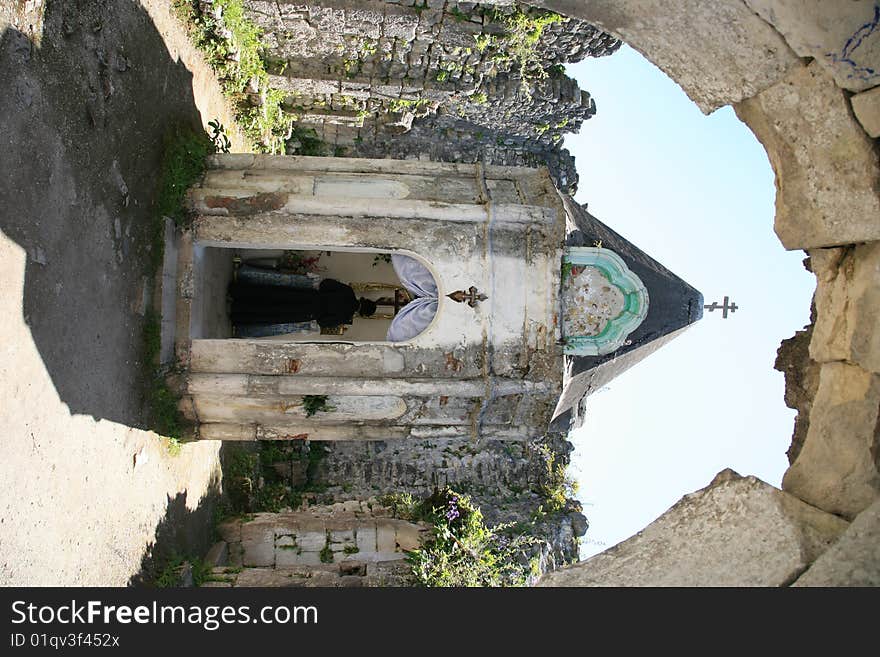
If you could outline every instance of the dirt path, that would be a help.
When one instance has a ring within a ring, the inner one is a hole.
[[[124,585],[137,575],[150,548],[157,542],[182,551],[203,549],[218,488],[220,443],[205,442],[187,445],[174,457],[154,433],[144,429],[142,327],[151,220],[163,133],[174,123],[203,124],[215,117],[229,125],[229,117],[216,83],[169,13],[169,2],[157,0],[53,0],[43,13],[43,0],[0,0],[0,321],[0,585]]]

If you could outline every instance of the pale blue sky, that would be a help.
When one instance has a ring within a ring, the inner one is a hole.
[[[569,436],[575,447],[571,472],[580,484],[579,496],[591,524],[581,556],[587,557],[638,532],[685,494],[706,486],[717,472],[727,467],[779,486],[786,466],[794,415],[783,403],[784,376],[772,368],[779,342],[807,324],[815,278],[802,268],[803,251],[786,252],[773,232],[775,181],[764,149],[728,106],[706,117],[667,76],[626,45],[615,55],[567,66],[567,70],[596,100],[598,113],[564,143],[576,158],[580,180],[577,201],[588,203],[590,212],[702,292],[708,304],[727,295],[742,308],[724,321],[717,310],[589,399],[585,426]]]

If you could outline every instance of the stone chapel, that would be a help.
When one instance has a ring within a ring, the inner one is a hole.
[[[555,189],[547,169],[433,162],[241,154],[212,155],[204,180],[189,191],[188,203],[194,217],[190,228],[169,235],[164,271],[163,357],[184,373],[182,407],[203,440],[373,440],[439,438],[522,440],[579,424],[583,414],[583,399],[702,316],[702,295]],[[361,294],[373,290],[385,312],[334,330],[294,330],[266,335],[236,333],[228,318],[227,287],[241,264],[288,252],[333,253],[333,263],[349,258],[338,276]],[[416,274],[412,280],[376,282],[375,261],[391,259],[398,274],[402,262]],[[417,318],[401,331],[398,326],[406,313]],[[323,401],[318,413],[305,402],[316,397]]]

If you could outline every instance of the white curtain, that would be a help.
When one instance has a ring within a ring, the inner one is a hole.
[[[403,307],[392,321],[386,339],[393,342],[409,340],[423,331],[431,322],[436,313],[438,305],[438,288],[433,277],[427,268],[415,259],[408,256],[398,255],[391,255],[392,265],[401,282],[416,298]]]

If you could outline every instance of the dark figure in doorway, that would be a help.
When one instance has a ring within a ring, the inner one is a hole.
[[[257,284],[237,281],[230,284],[229,291],[232,298],[231,319],[234,326],[261,324],[283,324],[316,320],[321,328],[332,327],[352,323],[355,312],[368,317],[377,311],[375,302],[365,298],[358,299],[351,287],[332,279],[324,279],[317,289],[308,289]]]

